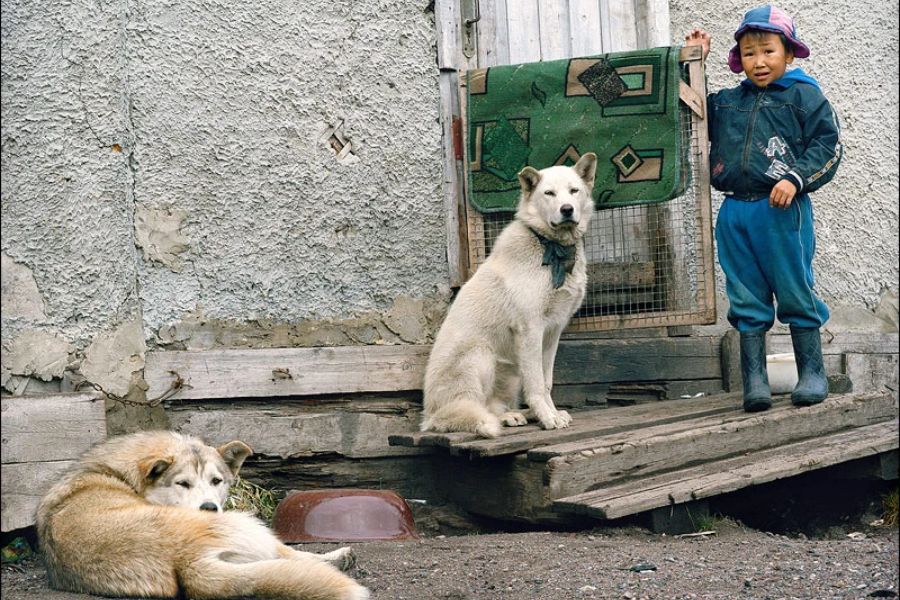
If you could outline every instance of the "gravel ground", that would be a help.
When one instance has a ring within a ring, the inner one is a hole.
[[[806,600],[896,598],[898,590],[898,532],[896,528],[866,528],[850,533],[831,533],[835,539],[808,539],[804,536],[785,536],[754,530],[728,520],[719,521],[714,535],[687,537],[657,535],[640,528],[598,529],[580,532],[532,532],[430,537],[414,542],[375,542],[354,544],[358,562],[350,574],[372,590],[375,600],[578,599],[802,599]],[[6,600],[77,600],[93,596],[50,591],[39,558],[15,565],[4,565],[2,572],[2,598]],[[337,547],[332,544],[303,545],[303,550],[324,551]]]

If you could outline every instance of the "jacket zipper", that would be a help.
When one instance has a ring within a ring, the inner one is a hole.
[[[762,99],[766,92],[765,88],[759,92],[752,108],[744,144],[741,166],[741,172],[745,182],[748,177],[748,172],[750,152],[750,148],[753,138],[753,133],[757,116]]]

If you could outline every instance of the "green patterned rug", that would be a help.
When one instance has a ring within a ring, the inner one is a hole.
[[[597,209],[663,202],[683,193],[686,184],[679,104],[679,50],[678,46],[544,62],[499,66],[467,72],[469,162],[468,166],[469,202],[483,213],[515,211],[520,191],[517,173],[525,166],[573,165],[584,152],[595,152],[599,159],[593,195]]]

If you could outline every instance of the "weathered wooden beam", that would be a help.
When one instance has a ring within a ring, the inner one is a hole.
[[[0,443],[2,447],[2,515],[0,528],[4,532],[32,525],[35,510],[42,496],[67,468],[83,453],[106,438],[105,405],[95,394],[74,393],[38,396],[3,397],[0,401],[2,416]]]
[[[337,410],[333,408],[324,410],[304,409],[294,406],[281,406],[276,409],[262,410],[244,407],[210,410],[189,406],[168,410],[168,417],[173,430],[198,436],[215,446],[234,440],[240,440],[249,445],[256,454],[284,458],[295,458],[330,454],[359,459],[422,453],[420,449],[391,447],[386,442],[390,435],[416,431],[418,424],[418,410],[398,413]]]
[[[147,353],[144,378],[149,385],[148,398],[163,397],[173,400],[196,400],[226,398],[255,398],[420,390],[423,385],[425,367],[431,346],[423,345],[375,345],[313,348],[267,349],[220,349],[201,351],[156,351]],[[554,380],[561,385],[605,383],[621,381],[716,380],[722,378],[717,337],[692,337],[688,338],[667,338],[584,340],[562,340],[558,351]]]
[[[689,338],[637,339],[615,340],[574,340],[561,343],[557,354],[554,381],[562,383],[593,383],[622,381],[717,379],[721,377],[718,337],[695,337]]]
[[[274,349],[220,349],[195,352],[183,351],[147,352],[144,378],[149,385],[148,397],[153,398],[164,395],[173,400],[254,397],[318,395],[326,394],[415,390],[422,388],[424,372],[430,346],[420,345],[368,346]],[[172,388],[180,377],[183,382],[176,390]]]
[[[508,434],[495,439],[482,439],[455,443],[449,448],[452,454],[485,457],[528,451],[530,460],[545,461],[556,454],[545,455],[540,452],[540,447],[568,443],[577,444],[579,440],[628,431],[681,422],[693,422],[697,418],[738,412],[739,407],[733,398],[720,397],[650,404],[632,407],[601,410],[575,414],[571,427],[559,430],[544,430],[536,426],[528,426],[531,430],[519,432],[520,428],[511,428]]]
[[[832,334],[824,329],[822,333],[822,349],[824,355],[832,355],[849,353],[864,354],[892,354],[897,355],[900,344],[900,333],[867,333],[843,332]],[[793,352],[792,341],[789,333],[783,334],[769,334],[768,339],[768,353],[786,353]]]
[[[845,462],[894,450],[898,447],[898,425],[895,420],[787,444],[652,477],[555,500],[553,505],[556,510],[607,519],[613,519],[669,505],[690,502]]]
[[[552,498],[561,498],[584,492],[602,482],[612,482],[625,476],[637,477],[695,462],[717,460],[727,456],[823,435],[850,427],[861,427],[897,417],[897,404],[886,392],[873,394],[836,396],[821,404],[804,408],[794,407],[784,400],[765,413],[733,413],[718,417],[705,417],[692,421],[646,428],[625,433],[542,447],[529,451],[529,459],[547,461],[547,480]]]

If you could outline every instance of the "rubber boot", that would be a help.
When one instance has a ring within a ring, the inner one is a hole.
[[[798,372],[798,382],[791,395],[792,403],[798,406],[808,406],[820,403],[827,397],[828,385],[824,365],[819,328],[800,328],[791,327],[791,335]]]
[[[741,371],[743,382],[743,407],[746,412],[758,412],[767,410],[771,407],[772,401],[766,368],[765,331],[756,332],[740,332]]]

